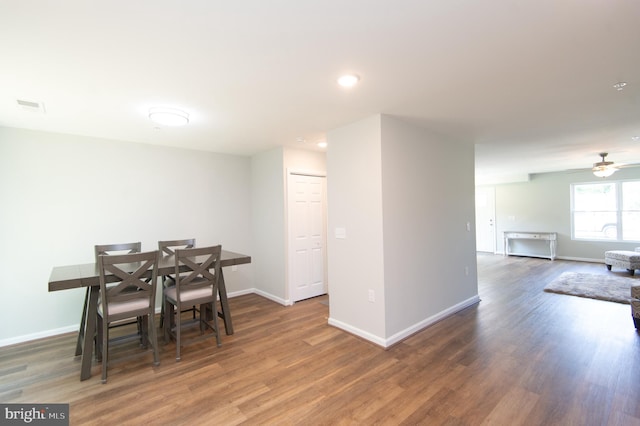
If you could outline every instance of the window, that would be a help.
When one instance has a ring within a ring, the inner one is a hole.
[[[572,226],[572,239],[632,241],[640,241],[640,181],[611,181],[604,183],[571,184]]]

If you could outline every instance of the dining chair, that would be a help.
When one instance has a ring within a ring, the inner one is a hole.
[[[94,246],[94,251],[96,262],[97,264],[99,255],[129,254],[134,253],[139,253],[142,251],[141,242],[133,242],[129,243],[121,243],[97,245]],[[123,320],[111,325],[112,328],[115,327],[125,326],[133,323],[137,323],[138,332],[141,344],[144,344],[145,340],[145,331],[141,324],[142,318],[136,318],[134,317]],[[97,359],[100,360],[101,352],[96,350]]]
[[[132,242],[130,243],[123,243],[99,245],[94,245],[94,259],[97,265],[99,255],[121,254],[136,253],[141,252],[141,242]],[[87,287],[84,302],[80,325],[80,332],[81,334],[85,332],[87,311],[90,292],[91,291],[89,287]],[[79,338],[76,350],[76,356],[81,354],[82,350]],[[96,356],[97,360],[100,360],[100,355],[99,351],[96,351]],[[125,323],[121,323],[120,325],[125,325]],[[95,336],[91,338],[95,339]],[[131,322],[130,320],[127,324]]]
[[[152,345],[154,361],[154,365],[159,365],[159,356],[155,323],[155,310],[156,288],[158,268],[158,250],[148,252],[113,255],[98,255],[98,261],[99,277],[101,293],[98,308],[98,330],[100,346],[102,357],[102,383],[106,383],[107,377],[107,367],[109,360],[109,345],[117,342],[109,338],[109,325],[120,320],[135,317],[142,318],[141,324],[146,328],[144,335],[145,340],[143,347],[147,348],[148,344]],[[151,276],[150,281],[147,277],[151,270]]]
[[[179,248],[194,248],[196,244],[195,238],[189,238],[191,239],[169,240],[158,241],[158,250],[162,256],[166,255],[171,256],[175,255],[175,250]],[[164,305],[164,289],[175,285],[175,275],[162,275],[162,282],[163,288],[160,318],[160,328],[163,328],[165,316]],[[196,313],[196,307],[194,306],[185,310],[192,311],[193,319],[195,319]]]
[[[164,289],[165,309],[169,318],[173,318],[176,311],[174,327],[169,320],[164,322],[164,338],[166,343],[172,336],[176,342],[176,362],[181,360],[181,346],[189,344],[212,336],[204,333],[206,327],[212,329],[215,335],[217,346],[221,346],[216,304],[220,274],[221,245],[208,247],[185,249],[176,249],[175,254],[175,286]],[[183,323],[180,313],[187,306],[196,306],[200,306],[198,319]],[[188,325],[200,325],[200,336],[184,342],[182,338],[182,328]]]

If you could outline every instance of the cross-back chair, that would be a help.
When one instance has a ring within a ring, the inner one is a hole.
[[[176,311],[174,326],[169,320],[164,322],[164,337],[167,342],[172,336],[176,342],[176,362],[181,360],[181,346],[212,336],[204,333],[206,327],[212,329],[215,335],[217,346],[221,347],[216,304],[220,274],[221,245],[208,247],[187,249],[179,249],[175,251],[175,286],[164,289],[165,301],[165,310],[169,318],[173,318]],[[182,341],[182,328],[189,324],[200,324],[200,336],[188,341]],[[184,307],[196,306],[200,306],[198,318],[194,321],[183,322],[180,313]]]
[[[134,317],[142,318],[141,324],[145,330],[143,334],[145,340],[143,345],[146,349],[149,343],[153,348],[154,365],[159,365],[159,356],[157,342],[157,334],[155,324],[155,310],[156,288],[158,268],[158,251],[114,255],[106,255],[102,254],[98,256],[98,263],[100,282],[100,302],[98,306],[98,331],[102,360],[102,382],[106,384],[107,376],[107,367],[109,360],[109,345],[116,342],[109,339],[109,325],[115,322]]]
[[[196,241],[194,237],[189,239],[173,240],[166,240],[158,241],[158,249],[161,255],[174,256],[176,249],[187,249],[196,247]],[[162,280],[163,290],[175,285],[175,274],[171,274],[167,275],[163,275]],[[164,304],[164,291],[162,295],[161,311],[160,316],[160,328],[164,326],[165,315]],[[185,310],[192,311],[193,320],[196,316],[196,307],[193,306]]]
[[[141,242],[131,242],[129,243],[122,243],[98,245],[94,245],[94,259],[97,265],[99,255],[121,254],[136,253],[141,252]],[[86,317],[90,292],[90,288],[87,287],[84,301],[80,327],[80,334],[83,335],[86,325]],[[82,339],[79,338],[76,349],[76,357],[82,353],[82,347],[81,343]],[[96,358],[100,361],[100,352],[96,350]]]

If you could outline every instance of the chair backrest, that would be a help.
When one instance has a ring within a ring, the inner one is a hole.
[[[131,243],[108,244],[104,245],[94,245],[95,257],[95,261],[98,262],[98,256],[103,255],[121,254],[136,253],[141,253],[141,242],[133,242]]]
[[[203,292],[202,299],[214,297],[217,297],[218,285],[220,274],[221,244],[216,246],[176,250],[175,267],[177,298],[180,300],[180,292],[210,288],[211,292]]]
[[[181,248],[194,248],[196,244],[195,237],[190,239],[174,240],[158,241],[158,249],[162,255],[174,255],[176,249]]]
[[[98,265],[100,281],[102,311],[110,321],[129,317],[149,314],[155,307],[156,287],[158,268],[158,251],[110,255],[98,255]],[[119,304],[118,308],[114,308],[111,313],[109,307],[115,304]],[[146,300],[144,304],[130,302]]]

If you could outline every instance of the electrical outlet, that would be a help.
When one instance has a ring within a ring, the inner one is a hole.
[[[467,266],[466,265],[464,269],[465,271],[465,275],[467,275],[468,277],[469,273],[469,267]]]
[[[369,289],[368,292],[368,301],[372,303],[375,302],[375,291],[373,289]]]

